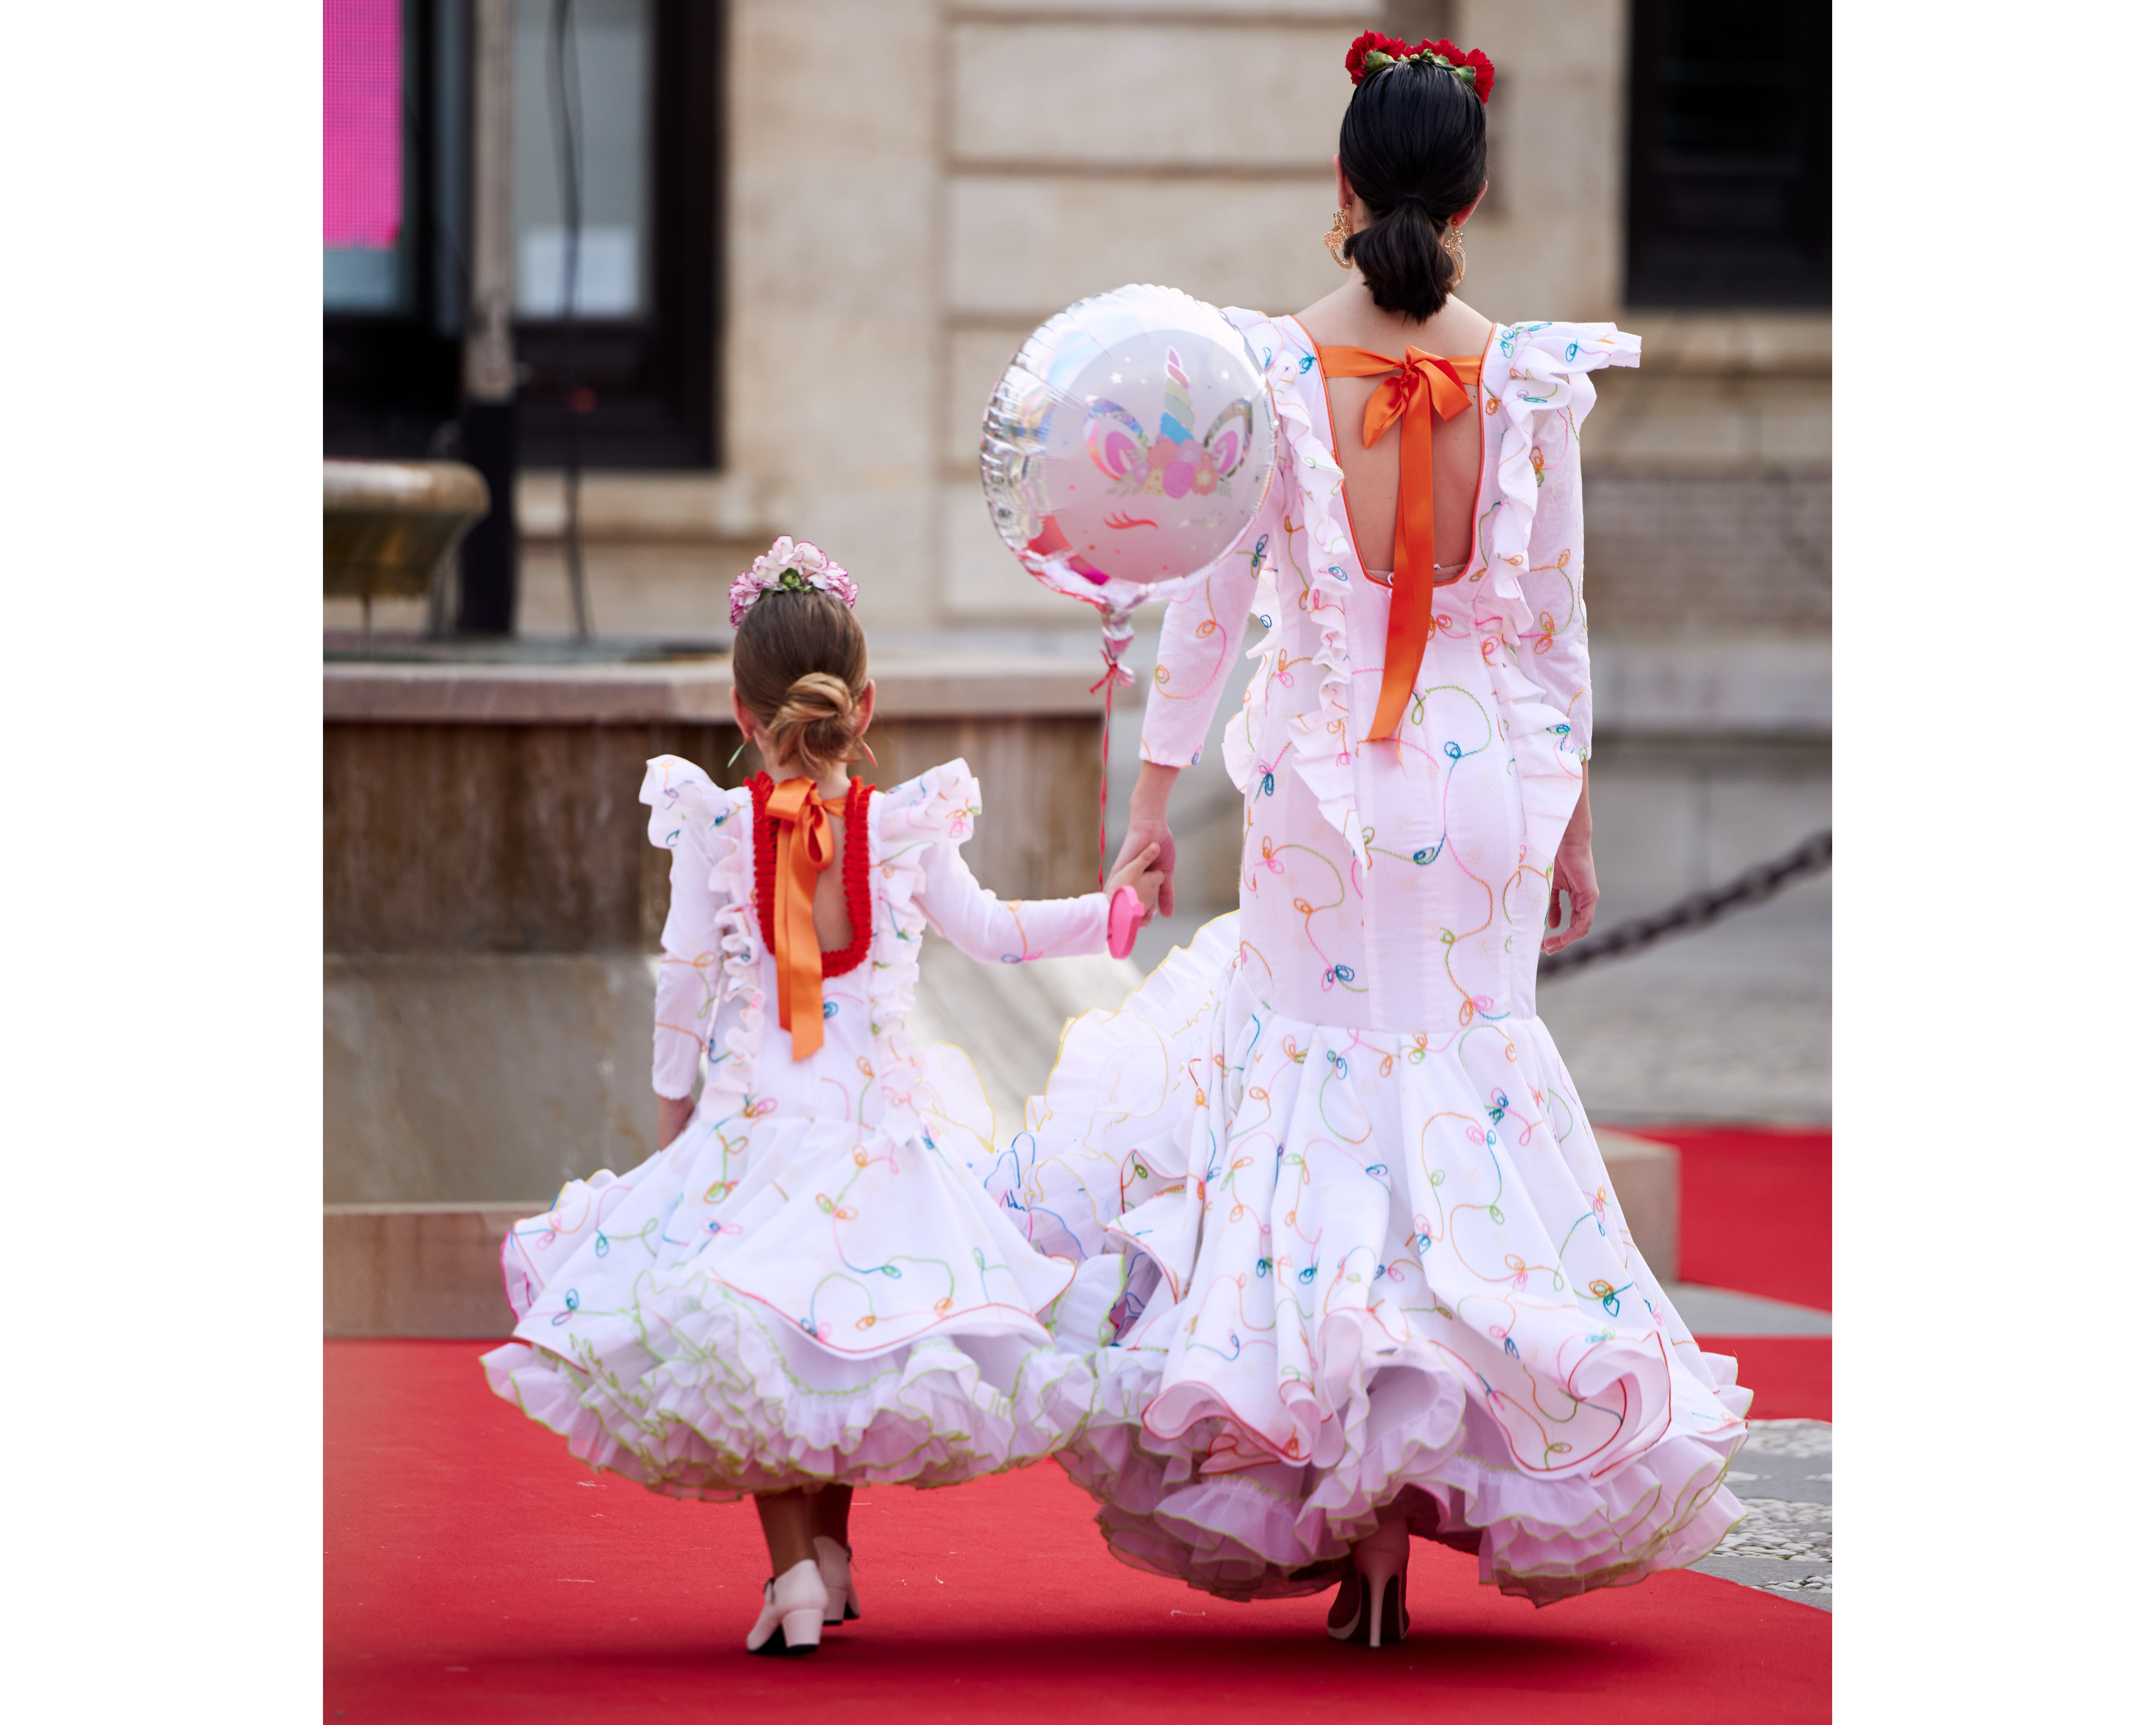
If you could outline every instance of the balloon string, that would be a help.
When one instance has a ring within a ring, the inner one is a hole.
[[[1089,692],[1105,691],[1101,744],[1101,794],[1099,827],[1099,860],[1096,883],[1100,890],[1105,891],[1108,807],[1108,778],[1111,757],[1110,743],[1113,705],[1116,688],[1134,683],[1133,675],[1122,665],[1117,652],[1104,647],[1102,655],[1106,669],[1101,678],[1089,688]]]
[[[1108,777],[1110,761],[1110,737],[1115,685],[1111,679],[1107,680],[1101,737],[1101,756],[1098,886],[1104,892],[1108,814]]]

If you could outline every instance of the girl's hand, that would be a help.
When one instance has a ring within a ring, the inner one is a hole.
[[[1562,891],[1571,898],[1571,922],[1563,932],[1548,934],[1541,943],[1543,953],[1553,953],[1589,933],[1599,896],[1590,841],[1584,837],[1575,840],[1569,834],[1556,850],[1547,926],[1554,930],[1561,919],[1563,908],[1558,895]]]
[[[1137,895],[1147,912],[1147,921],[1159,901],[1165,874],[1152,866],[1163,850],[1158,842],[1147,843],[1133,854],[1127,839],[1123,856],[1107,879],[1105,890],[1111,897],[1122,886],[1129,885]]]
[[[675,1099],[661,1096],[657,1099],[659,1147],[663,1149],[672,1142],[685,1130],[694,1110],[693,1098],[689,1096]]]

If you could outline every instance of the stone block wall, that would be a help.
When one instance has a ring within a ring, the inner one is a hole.
[[[638,791],[649,757],[672,752],[697,762],[722,785],[742,783],[752,767],[732,726],[654,722],[635,725],[332,724],[325,727],[325,948],[336,953],[446,952],[541,952],[654,948],[667,901],[666,855],[649,845]],[[982,783],[984,806],[995,810],[968,846],[968,860],[984,885],[1009,897],[1060,897],[1092,891],[1099,774],[1097,720],[1072,716],[990,716],[883,721],[868,733],[878,760],[856,770],[872,783],[895,784],[951,758],[964,757]]]

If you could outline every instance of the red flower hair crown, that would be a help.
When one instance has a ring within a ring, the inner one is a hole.
[[[1344,61],[1353,84],[1358,85],[1368,77],[1392,64],[1404,62],[1418,62],[1447,69],[1473,89],[1479,100],[1486,105],[1494,81],[1494,68],[1489,59],[1479,50],[1460,50],[1448,39],[1434,41],[1425,39],[1412,49],[1400,40],[1374,31],[1365,31],[1353,42]]]

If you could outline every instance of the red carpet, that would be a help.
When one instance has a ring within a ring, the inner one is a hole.
[[[886,1486],[859,1494],[853,1523],[866,1615],[807,1661],[754,1660],[741,1649],[766,1568],[752,1510],[668,1501],[572,1461],[559,1440],[488,1394],[470,1342],[383,1341],[326,1343],[326,1718],[419,1725],[430,1722],[809,1719],[873,1714],[879,1725],[1035,1714],[1044,1719],[1142,1703],[1179,1721],[1236,1721],[1285,1710],[1496,1707],[1508,1725],[1576,1721],[1589,1706],[1599,1724],[1824,1720],[1830,1717],[1830,1616],[1697,1573],[1676,1573],[1541,1610],[1476,1585],[1472,1559],[1419,1544],[1413,1578],[1414,1639],[1382,1653],[1333,1645],[1322,1635],[1325,1598],[1235,1606],[1126,1568],[1106,1553],[1081,1496],[1052,1465],[934,1494]]]
[[[1831,1338],[1827,1337],[1722,1337],[1703,1335],[1697,1338],[1707,1351],[1732,1355],[1738,1362],[1738,1382],[1754,1392],[1748,1417],[1763,1420],[1801,1418],[1831,1420]]]
[[[1828,1131],[1679,1126],[1626,1127],[1637,1135],[1674,1145],[1681,1153],[1680,1273],[1681,1280],[1831,1310],[1831,1135]],[[1740,1381],[1755,1391],[1752,1417],[1831,1419],[1831,1339],[1828,1337],[1702,1337],[1703,1346],[1738,1358]]]
[[[1825,1130],[1783,1131],[1741,1127],[1647,1127],[1625,1129],[1680,1150],[1680,1280],[1743,1291],[1831,1310],[1831,1134]]]

